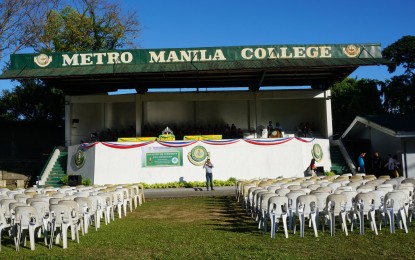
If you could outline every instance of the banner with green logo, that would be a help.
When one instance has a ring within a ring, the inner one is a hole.
[[[142,147],[142,167],[166,167],[179,166],[183,166],[183,149],[179,147],[178,148],[174,147]]]

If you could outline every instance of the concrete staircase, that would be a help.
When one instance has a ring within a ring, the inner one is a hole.
[[[351,171],[343,155],[340,150],[339,146],[335,145],[331,145],[330,148],[330,152],[331,160],[332,164],[331,171],[335,172],[335,173],[340,175],[344,173],[351,173]]]
[[[68,153],[66,152],[61,152],[52,168],[52,169],[45,183],[45,186],[48,186],[59,187],[63,185],[60,182],[61,178],[65,176],[66,176],[67,163]]]

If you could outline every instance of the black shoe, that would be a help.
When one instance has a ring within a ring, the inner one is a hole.
[[[212,189],[211,187],[211,191],[214,191],[213,187]]]

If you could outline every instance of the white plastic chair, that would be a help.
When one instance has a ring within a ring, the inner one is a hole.
[[[56,205],[64,205],[68,207],[71,211],[71,236],[72,240],[78,239],[77,240],[79,244],[79,235],[78,231],[81,230],[81,234],[85,236],[84,224],[83,219],[80,212],[79,205],[78,203],[72,200],[62,200]],[[50,211],[52,211],[51,208]]]
[[[305,192],[301,190],[296,190],[290,192],[285,195],[288,199],[288,226],[289,230],[293,230],[294,224],[294,212],[296,211],[297,205],[297,198],[301,195],[305,195]]]
[[[359,220],[360,232],[361,235],[364,235],[364,217],[366,216],[367,218],[370,222],[371,229],[375,232],[376,235],[378,235],[376,224],[375,213],[375,193],[369,192],[367,193],[358,193],[355,198],[355,202],[354,211],[351,227],[351,231],[353,231],[353,226],[355,222],[357,216]]]
[[[106,225],[110,223],[111,217],[114,222],[114,212],[113,207],[112,198],[111,194],[104,192],[98,194],[102,199],[102,208],[103,210],[105,223]]]
[[[331,194],[327,197],[326,202],[326,215],[329,222],[331,236],[335,236],[335,219],[337,215],[340,219],[341,221],[342,231],[346,232],[345,233],[347,237],[349,235],[348,234],[346,222],[346,203],[347,199],[346,195],[342,194]]]
[[[283,230],[284,228],[285,237],[288,238],[287,218],[288,216],[288,198],[284,196],[273,196],[275,197],[271,197],[268,201],[268,214],[270,218],[271,222],[271,238],[274,238],[276,230],[278,230],[278,224],[280,220],[283,222]]]
[[[36,208],[27,205],[25,206],[18,206],[14,209],[15,213],[15,239],[16,251],[19,251],[21,243],[26,244],[26,236],[29,235],[30,244],[31,250],[35,250],[35,232],[37,228],[41,228],[43,223],[41,219],[39,219],[38,214]]]
[[[277,196],[276,194],[272,192],[268,192],[261,195],[259,205],[259,210],[260,214],[257,215],[259,215],[258,226],[259,230],[262,226],[263,231],[266,232],[267,230],[267,226],[268,218],[267,220],[268,212],[268,203],[270,198]]]
[[[315,237],[318,237],[317,228],[317,216],[318,212],[317,207],[317,198],[314,194],[310,194],[308,195],[300,195],[297,199],[297,205],[295,215],[299,218],[300,222],[300,237],[304,237],[304,233],[305,221],[306,218],[310,220],[312,226],[314,231]],[[294,226],[294,230],[295,232],[295,228]]]
[[[62,204],[58,204],[54,205],[50,205],[51,219],[51,234],[49,246],[52,247],[54,243],[55,233],[57,232],[55,244],[60,244],[60,238],[62,238],[63,249],[67,249],[67,232],[69,227],[71,227],[71,231],[76,237],[77,242],[79,243],[79,235],[78,230],[76,225],[77,219],[76,213],[69,206]]]
[[[88,231],[90,223],[90,201],[85,197],[75,197],[74,200],[77,203],[79,207],[79,213],[82,219],[83,227],[85,235],[86,233],[87,235]]]
[[[49,205],[47,202],[43,201],[39,201],[35,199],[33,199],[35,200],[30,202],[30,206],[34,207],[36,210],[38,214],[38,218],[42,221],[43,224],[42,229],[44,237],[45,243],[45,244],[49,243],[47,242],[48,232],[48,225],[50,221],[50,216]]]
[[[405,204],[409,202],[408,201],[404,192],[400,191],[391,191],[393,192],[389,192],[385,195],[384,202],[384,210],[388,217],[389,217],[390,231],[391,233],[395,233],[395,214],[398,218],[398,222],[400,226],[401,230],[402,228],[402,223],[406,233],[408,233],[408,229],[407,229],[405,209],[404,210]]]

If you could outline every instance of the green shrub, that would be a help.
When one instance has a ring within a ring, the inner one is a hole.
[[[151,184],[141,183],[144,187],[146,189],[154,189],[175,188],[184,188],[182,187],[188,188],[201,187],[205,187],[207,182],[203,181],[193,181],[189,182],[185,181],[180,181],[182,182],[177,182],[159,183]],[[214,186],[234,186],[236,182],[236,178],[232,177],[225,181],[221,180],[214,180],[213,182]]]
[[[335,174],[336,173],[332,171],[331,171],[324,172],[324,175],[327,176],[334,176]]]
[[[90,186],[91,184],[91,180],[89,179],[82,179],[82,185],[86,186]]]
[[[64,185],[68,185],[68,176],[66,175],[60,179],[60,184]]]

